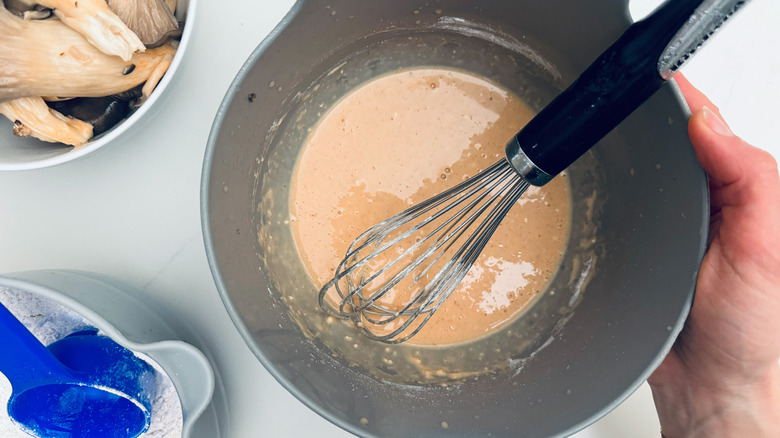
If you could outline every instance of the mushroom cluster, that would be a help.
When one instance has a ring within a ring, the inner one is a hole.
[[[169,67],[177,48],[182,26],[174,16],[177,0],[0,0],[0,113],[12,121],[14,135],[31,136],[44,141],[80,147],[91,138],[111,128],[147,99]]]

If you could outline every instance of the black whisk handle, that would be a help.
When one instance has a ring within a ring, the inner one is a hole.
[[[549,104],[520,131],[506,146],[507,157],[519,173],[533,185],[543,185],[578,159],[660,88],[720,26],[729,17],[747,1],[731,0],[669,0],[646,18],[632,25],[604,52],[562,93]]]

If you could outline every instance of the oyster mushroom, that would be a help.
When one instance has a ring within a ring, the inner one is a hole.
[[[24,97],[0,103],[0,113],[12,121],[15,135],[26,137],[31,136],[47,142],[62,143],[77,147],[87,142],[93,136],[93,129],[92,125],[77,119],[65,116],[49,107],[41,97]]]
[[[92,44],[106,54],[119,56],[122,60],[129,61],[135,52],[143,52],[146,48],[139,38],[108,6],[105,0],[15,0],[16,3],[25,4],[32,8],[37,5],[52,9],[55,16],[61,20],[64,24],[80,33]]]
[[[175,9],[170,9],[166,0],[107,0],[108,6],[136,34],[145,45],[154,47],[165,42],[170,35],[178,33],[179,25],[177,20],[173,13]]]
[[[23,97],[51,96],[64,97],[98,97],[124,92],[144,82],[142,99],[149,96],[159,80],[170,65],[176,50],[174,42],[140,53],[135,53],[129,61],[124,61],[115,56],[110,56],[94,47],[81,35],[58,20],[23,20],[13,15],[0,4],[0,32],[3,42],[0,47],[0,102]]]

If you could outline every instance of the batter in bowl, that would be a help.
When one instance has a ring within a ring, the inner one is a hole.
[[[311,133],[298,160],[291,190],[290,208],[292,229],[299,253],[314,284],[320,288],[331,278],[350,244],[360,233],[398,212],[443,191],[503,158],[505,144],[533,115],[532,111],[515,95],[484,79],[460,71],[438,68],[419,68],[399,71],[379,77],[357,88],[338,102],[320,121]],[[419,345],[445,345],[471,341],[497,330],[516,317],[544,290],[560,264],[570,231],[571,199],[568,181],[564,173],[542,188],[531,187],[511,210],[463,281],[420,332],[407,342]]]

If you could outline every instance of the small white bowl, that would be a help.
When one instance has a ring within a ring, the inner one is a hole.
[[[4,117],[0,116],[0,171],[10,171],[36,169],[48,167],[64,163],[84,156],[100,148],[129,131],[148,113],[156,109],[156,104],[165,92],[179,68],[193,34],[193,24],[196,11],[197,0],[179,0],[177,7],[176,16],[184,25],[178,49],[169,68],[147,101],[113,128],[93,138],[83,146],[75,149],[64,145],[44,142],[33,138],[22,138],[13,135],[11,122]]]

